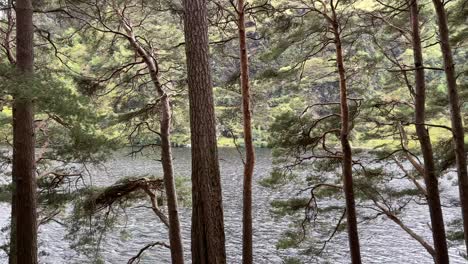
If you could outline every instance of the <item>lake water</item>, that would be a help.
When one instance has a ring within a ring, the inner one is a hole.
[[[410,264],[433,263],[431,258],[426,251],[395,224],[385,218],[380,218],[360,226],[361,247],[364,263],[406,263]],[[117,230],[104,238],[102,248],[106,263],[125,263],[145,245],[152,242],[167,240],[167,231],[164,225],[160,223],[151,210],[143,208],[130,208],[122,219]],[[291,191],[272,190],[254,183],[253,213],[254,219],[254,264],[283,264],[283,257],[297,255],[296,250],[276,250],[276,243],[282,232],[286,230],[290,221],[274,219],[270,213],[270,202],[275,199],[291,197]],[[229,148],[220,148],[220,162],[222,178],[227,258],[227,263],[233,264],[241,263],[242,178],[243,166],[237,150]],[[161,175],[161,166],[156,157],[144,156],[130,157],[121,152],[105,163],[105,168],[95,168],[91,170],[93,183],[97,185],[108,185],[123,177],[149,175]],[[65,229],[57,223],[50,223],[40,227],[39,241],[40,245],[40,263],[86,263],[90,261],[69,248],[69,242],[64,239]],[[431,235],[426,225],[429,220],[427,207],[413,204],[403,216],[404,223],[430,241]],[[327,252],[330,256],[329,260],[304,259],[310,263],[349,263],[346,233],[338,235],[329,245]],[[174,150],[174,169],[177,176],[190,176],[190,149],[178,148]],[[272,167],[270,149],[258,149],[255,176],[256,181],[269,176]],[[140,263],[170,263],[169,249],[156,247],[146,251]],[[185,245],[186,259],[189,260],[190,242],[190,208],[180,208],[180,215]],[[445,200],[458,196],[457,189],[449,182],[441,182]],[[9,220],[10,208],[8,204],[0,203],[0,226],[6,225]],[[451,263],[467,263],[459,255],[462,247],[450,247]],[[443,208],[447,223],[459,215],[459,208]],[[0,252],[0,263],[7,263],[7,258],[4,252]],[[131,236],[122,236],[120,230],[124,230]],[[0,243],[4,242],[6,234],[0,237]]]

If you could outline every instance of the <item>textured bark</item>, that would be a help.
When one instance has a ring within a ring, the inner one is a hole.
[[[251,121],[252,117],[251,102],[249,79],[249,67],[247,45],[246,41],[244,0],[238,0],[238,30],[239,36],[240,58],[241,85],[243,113],[243,128],[246,156],[244,167],[243,201],[243,264],[253,264],[253,238],[252,215],[252,181],[255,162],[255,152],[253,142]]]
[[[450,107],[452,131],[453,135],[453,140],[458,176],[460,198],[464,231],[464,236],[467,252],[468,255],[468,181],[467,160],[464,143],[464,132],[461,114],[459,97],[457,89],[455,65],[449,39],[449,32],[446,12],[443,3],[439,0],[433,0],[438,20],[439,38],[441,49],[443,56],[445,73],[447,82],[448,96]]]
[[[11,239],[13,249],[11,263],[16,264],[33,264],[37,263],[37,215],[36,208],[37,204],[35,170],[35,155],[34,148],[35,144],[33,102],[30,98],[15,96],[13,104],[13,160],[12,173],[14,189],[13,187],[13,194],[12,223],[14,223],[12,233],[15,237]],[[17,28],[16,35],[16,58],[18,71],[26,77],[33,74],[33,28],[32,17],[33,13],[31,0],[17,0],[16,5]]]
[[[222,197],[215,124],[215,117],[212,86],[211,69],[209,59],[207,11],[206,0],[183,0],[185,14],[184,21],[188,78],[190,111],[191,140],[192,148],[192,201],[193,205],[192,220],[192,264],[214,263],[219,264],[226,263],[225,242]]]
[[[361,262],[360,248],[357,224],[355,203],[352,173],[352,151],[349,139],[349,134],[350,130],[349,123],[349,114],[347,94],[346,72],[345,72],[343,55],[339,24],[337,16],[332,4],[332,22],[331,20],[334,36],[334,42],[336,49],[336,55],[337,67],[339,75],[340,96],[341,118],[341,125],[340,138],[343,154],[342,167],[343,187],[345,196],[346,204],[347,225],[349,244],[351,255],[352,264],[360,264]]]
[[[165,94],[161,96],[161,118],[160,122],[161,130],[160,129],[161,137],[161,154],[164,177],[164,181],[167,199],[169,220],[170,224],[169,229],[172,263],[176,264],[180,264],[184,263],[183,248],[178,211],[177,197],[173,169],[172,156],[172,152],[170,140],[171,114],[171,108],[168,96],[169,95]]]
[[[419,22],[418,5],[417,0],[408,1],[410,8],[410,17],[412,29],[413,53],[415,68],[415,120],[416,132],[421,148],[424,164],[424,177],[427,194],[427,198],[430,214],[435,253],[436,251],[435,261],[439,264],[445,264],[449,262],[444,222],[440,199],[437,174],[436,176],[432,147],[429,134],[424,125],[425,121],[425,74],[423,66],[423,60],[421,43],[419,29]]]
[[[129,42],[137,53],[144,61],[150,73],[151,78],[160,99],[159,105],[160,109],[160,128],[161,150],[161,156],[163,171],[164,182],[168,206],[169,224],[169,235],[172,264],[184,264],[184,259],[183,248],[178,211],[177,195],[176,193],[172,157],[172,149],[170,140],[172,119],[171,107],[170,102],[170,98],[164,90],[159,80],[157,63],[153,57],[144,49],[136,39],[133,33],[128,20],[125,26]]]

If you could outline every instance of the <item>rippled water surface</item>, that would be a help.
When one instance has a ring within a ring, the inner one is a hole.
[[[392,222],[380,217],[371,223],[360,226],[361,245],[364,263],[406,263],[411,264],[432,263],[431,258],[422,247]],[[119,224],[119,230],[105,237],[102,248],[106,263],[125,263],[148,243],[167,240],[167,231],[150,210],[143,208],[132,208],[127,211],[127,215]],[[224,210],[228,263],[241,263],[241,238],[242,178],[243,166],[236,149],[220,149],[220,160],[223,188]],[[276,251],[276,243],[281,233],[287,229],[289,222],[276,220],[269,214],[270,202],[275,199],[289,197],[291,193],[276,191],[254,184],[254,245],[255,263],[261,264],[282,263],[282,257],[296,255],[295,251]],[[92,171],[94,184],[101,185],[111,184],[123,177],[149,175],[161,175],[160,163],[150,156],[131,158],[122,153],[116,153],[113,159],[106,162],[105,169],[96,169]],[[40,227],[40,263],[88,263],[87,259],[69,248],[69,243],[64,239],[65,229],[55,222]],[[430,240],[431,235],[427,228],[428,214],[425,207],[413,205],[403,217],[408,226]],[[331,257],[329,261],[309,259],[309,263],[348,263],[347,241],[345,234],[340,234],[333,241],[327,251]],[[175,174],[179,176],[190,176],[190,149],[174,149],[174,158]],[[270,150],[258,148],[255,175],[256,180],[267,177],[271,170],[271,159]],[[169,251],[164,248],[154,248],[146,252],[141,263],[170,263]],[[190,250],[190,208],[180,208],[180,214],[187,257]],[[0,226],[4,226],[9,220],[10,209],[8,204],[0,203]],[[451,263],[467,263],[459,255],[460,248],[451,247]],[[444,208],[447,223],[459,215],[458,209]],[[446,197],[457,195],[456,188],[448,183],[442,183]],[[4,252],[0,252],[0,263],[7,263],[7,258]],[[123,228],[130,237],[120,235]],[[0,239],[5,239],[5,235]]]

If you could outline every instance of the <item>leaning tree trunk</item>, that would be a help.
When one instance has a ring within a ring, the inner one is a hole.
[[[412,0],[408,2],[410,6],[410,17],[412,28],[413,54],[415,69],[415,120],[416,132],[421,148],[424,164],[424,178],[427,191],[427,198],[431,219],[434,248],[436,252],[436,263],[441,264],[449,263],[449,259],[447,247],[445,230],[438,185],[438,179],[435,170],[435,166],[430,138],[428,131],[425,126],[425,74],[424,69],[421,43],[419,29],[419,24],[418,5],[417,0]]]
[[[161,118],[160,122],[161,146],[161,154],[164,177],[164,181],[167,199],[169,219],[170,224],[169,229],[169,234],[171,251],[172,263],[175,264],[184,264],[183,247],[178,212],[177,195],[176,193],[172,159],[172,152],[170,140],[171,116],[171,110],[170,101],[167,94],[165,93],[161,95]]]
[[[350,130],[349,123],[349,112],[347,98],[347,93],[346,72],[345,72],[340,30],[337,16],[335,10],[332,8],[332,25],[334,36],[334,41],[336,49],[336,55],[337,67],[339,75],[340,95],[341,119],[341,127],[340,138],[343,154],[342,167],[343,187],[345,196],[348,234],[349,244],[351,255],[352,264],[360,264],[361,262],[360,248],[357,224],[357,220],[353,185],[352,170],[352,151],[349,139],[349,134]]]
[[[243,203],[243,264],[253,264],[253,238],[252,215],[252,181],[255,162],[255,152],[253,142],[251,120],[252,119],[251,100],[249,82],[249,67],[247,46],[246,42],[245,19],[245,15],[244,0],[238,0],[238,26],[239,36],[240,58],[241,83],[243,114],[243,128],[246,156],[244,167]]]
[[[170,102],[170,98],[164,90],[159,80],[157,63],[153,57],[142,47],[135,37],[128,21],[128,24],[123,23],[127,33],[128,39],[130,43],[136,52],[144,61],[149,71],[153,83],[160,99],[159,105],[160,107],[159,111],[161,115],[160,120],[161,157],[163,171],[163,175],[166,194],[168,207],[169,223],[169,235],[172,264],[183,264],[184,262],[183,248],[178,211],[177,195],[175,186],[175,182],[173,170],[172,149],[170,140],[172,119],[171,107]]]
[[[35,166],[35,144],[33,103],[30,94],[17,91],[14,97],[13,108],[13,164],[12,168],[13,186],[12,235],[14,236],[11,240],[13,250],[10,263],[17,264],[33,264],[37,263],[37,215],[36,208],[37,204],[36,191]],[[33,12],[31,0],[16,0],[16,7],[17,28],[16,35],[16,66],[19,72],[23,75],[22,78],[27,78],[33,75],[33,24],[32,20]]]
[[[443,55],[444,65],[447,82],[448,96],[450,107],[452,129],[458,176],[460,198],[464,231],[464,236],[467,252],[468,255],[468,183],[467,160],[464,143],[464,132],[461,114],[459,97],[457,89],[455,65],[449,40],[449,32],[446,12],[444,7],[444,3],[439,0],[433,0],[434,5],[438,19],[439,34],[441,50]]]
[[[222,197],[217,145],[216,136],[215,117],[210,63],[209,59],[207,5],[206,0],[183,0],[185,16],[184,21],[189,93],[192,154],[192,201],[193,205],[192,220],[192,264],[199,264],[214,263],[219,264],[226,264],[225,242]]]

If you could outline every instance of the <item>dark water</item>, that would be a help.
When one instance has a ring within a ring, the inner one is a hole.
[[[384,218],[380,218],[360,228],[361,244],[364,263],[432,263],[431,258],[421,246],[391,221]],[[104,238],[102,248],[106,263],[125,263],[145,245],[157,241],[167,241],[167,231],[150,210],[143,208],[132,208],[127,210],[127,214],[118,225],[118,229]],[[227,258],[227,263],[241,263],[242,176],[243,168],[238,152],[234,149],[225,148],[220,150],[220,162],[222,175]],[[282,257],[297,255],[296,251],[277,251],[276,243],[282,232],[286,230],[289,224],[286,220],[275,220],[269,212],[271,200],[288,197],[295,193],[288,191],[276,191],[254,184],[254,246],[255,264],[283,263]],[[105,164],[105,168],[95,168],[91,170],[93,184],[100,185],[112,184],[120,178],[130,176],[161,175],[161,167],[156,157],[147,156],[129,157],[122,152],[117,154]],[[57,223],[51,223],[40,227],[40,263],[88,263],[89,261],[69,248],[69,242],[64,239],[65,229]],[[424,206],[413,205],[403,217],[405,223],[430,241],[431,235],[426,224],[429,220],[427,210]],[[305,259],[310,263],[348,263],[347,240],[345,234],[340,234],[333,240],[327,251],[330,256],[328,260]],[[174,149],[174,167],[176,176],[190,177],[190,149]],[[255,175],[256,180],[269,176],[272,167],[270,150],[258,148]],[[156,247],[146,252],[141,263],[171,263],[168,249]],[[190,241],[190,208],[180,208],[180,214],[186,253],[189,261]],[[0,226],[4,226],[8,221],[10,212],[9,205],[0,203]],[[457,189],[448,182],[441,182],[446,197],[457,195]],[[460,247],[451,247],[451,263],[466,263],[459,255]],[[458,209],[445,208],[444,212],[447,223],[459,214]],[[0,263],[7,263],[7,256],[1,251]],[[123,229],[129,236],[120,234]],[[5,233],[0,239],[5,239]]]

